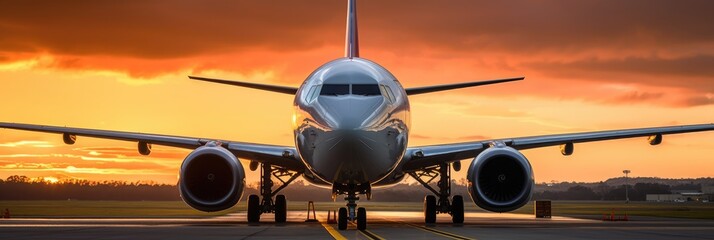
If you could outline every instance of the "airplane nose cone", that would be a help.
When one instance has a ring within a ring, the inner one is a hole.
[[[399,130],[390,125],[387,107],[382,96],[365,96],[342,95],[338,96],[320,96],[314,105],[316,109],[313,120],[316,127],[307,127],[299,128],[298,143],[301,155],[306,161],[312,172],[324,180],[332,183],[359,184],[376,181],[387,175],[399,160],[401,146],[406,142],[402,140]]]
[[[384,173],[383,170],[391,167],[392,163],[382,150],[374,146],[373,132],[357,130],[339,130],[334,132],[338,139],[327,153],[334,162],[338,163],[337,166],[336,182],[340,182],[361,183],[373,181],[378,178]]]
[[[359,98],[352,96],[344,96],[319,102],[326,109],[326,120],[329,127],[336,131],[345,130],[362,130],[369,128],[370,120],[379,114],[379,106],[383,103],[384,99],[380,96],[360,97]]]

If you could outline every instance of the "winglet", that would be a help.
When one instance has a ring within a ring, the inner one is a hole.
[[[345,58],[346,57],[351,59],[359,56],[359,45],[358,32],[357,21],[356,4],[356,0],[348,0],[347,20],[346,33]]]

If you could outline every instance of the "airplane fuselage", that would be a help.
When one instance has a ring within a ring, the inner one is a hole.
[[[319,185],[346,184],[375,184],[380,185],[392,183],[394,181],[383,181],[397,166],[406,151],[410,124],[410,106],[405,90],[390,72],[376,63],[362,58],[341,58],[326,63],[310,74],[298,90],[294,102],[293,122],[295,145],[307,169],[304,179]]]

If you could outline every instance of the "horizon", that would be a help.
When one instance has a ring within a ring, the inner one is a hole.
[[[0,178],[0,183],[12,183],[19,180],[19,183],[38,183],[51,185],[58,184],[75,184],[79,183],[98,184],[111,184],[134,185],[169,186],[177,186],[177,183],[164,183],[152,181],[145,181],[141,180],[137,181],[117,180],[102,180],[98,181],[85,179],[73,178],[64,178],[62,179],[38,177],[32,178],[22,175],[12,175],[7,178]],[[673,181],[701,181],[714,180],[714,177],[686,178],[665,178],[640,176],[638,177],[627,177],[630,185],[637,183],[646,183],[650,180]],[[549,181],[535,182],[536,185],[578,184],[593,184],[606,183],[611,181],[615,181],[626,178],[624,176],[608,178],[603,180],[586,182],[582,181],[557,181],[553,180]],[[309,183],[303,179],[299,179],[289,186],[295,185],[304,187],[309,186],[323,189],[325,188]],[[253,189],[258,189],[259,181],[254,181],[250,182],[246,181],[246,188]],[[467,182],[463,179],[451,179],[452,184],[463,186],[467,186]],[[421,185],[416,181],[401,181],[393,186],[402,185]],[[11,180],[9,179],[14,177],[18,178]],[[378,188],[381,189],[390,189],[388,188]]]
[[[519,3],[523,8],[511,8],[508,3],[464,0],[450,4],[421,0],[406,5],[399,1],[360,1],[361,55],[386,67],[407,87],[525,75],[525,81],[411,97],[413,126],[409,146],[498,138],[587,131],[714,122],[714,32],[708,24],[714,21],[711,2],[679,4],[666,1],[590,2],[549,1]],[[202,137],[293,146],[291,131],[292,96],[191,81],[185,76],[192,75],[296,86],[316,67],[343,54],[344,37],[344,2],[323,0],[308,4],[289,1],[284,3],[218,1],[211,4],[173,3],[156,11],[153,1],[135,2],[119,5],[102,2],[91,4],[18,2],[0,9],[0,60],[1,95],[10,100],[0,106],[0,121]],[[60,135],[1,129],[0,134],[0,179],[13,175],[62,179],[149,181],[176,184],[179,167],[188,150],[156,146],[150,156],[140,156],[134,143],[79,137],[75,145],[64,145]],[[690,178],[713,177],[714,133],[706,132],[665,136],[661,146],[650,146],[644,138],[577,144],[573,156],[563,157],[556,146],[522,151],[532,164],[537,182],[566,179],[585,182],[622,175],[624,169],[633,170],[630,177],[651,176],[666,178]],[[246,181],[259,180],[257,172],[246,171]],[[455,180],[465,179],[465,169],[452,174]],[[613,9],[639,9],[632,12]]]

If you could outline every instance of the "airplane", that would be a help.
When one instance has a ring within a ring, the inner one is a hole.
[[[454,223],[464,223],[464,196],[451,195],[451,168],[460,172],[461,161],[473,159],[467,171],[468,191],[472,201],[481,208],[495,212],[507,212],[520,208],[531,199],[534,186],[533,170],[529,161],[520,150],[554,146],[560,146],[561,153],[566,156],[574,153],[574,144],[597,141],[641,137],[648,137],[648,144],[655,145],[661,144],[664,135],[714,130],[714,124],[703,124],[589,132],[496,139],[427,146],[409,146],[410,114],[409,96],[479,86],[525,80],[519,77],[430,86],[405,88],[389,71],[375,62],[360,57],[357,22],[356,0],[348,0],[345,53],[342,57],[326,63],[313,71],[299,87],[282,86],[193,76],[189,79],[294,95],[294,113],[292,117],[294,146],[280,146],[202,138],[2,122],[0,128],[4,128],[61,134],[65,144],[74,144],[80,136],[138,142],[137,149],[140,154],[149,155],[153,145],[192,149],[181,164],[178,185],[181,198],[189,207],[208,212],[224,210],[237,204],[242,197],[245,184],[245,170],[238,158],[250,160],[248,168],[252,171],[260,170],[260,195],[249,195],[247,201],[247,222],[259,222],[262,214],[273,213],[275,222],[286,222],[287,210],[287,197],[278,193],[300,176],[313,185],[332,188],[332,199],[345,195],[346,206],[338,209],[338,229],[346,230],[348,222],[356,222],[357,229],[364,230],[367,226],[366,208],[356,206],[360,196],[371,199],[373,188],[390,186],[400,182],[407,176],[413,178],[434,194],[424,197],[424,223],[435,223],[437,214],[450,214]],[[428,184],[437,182],[436,188]],[[273,178],[280,181],[278,186]]]

